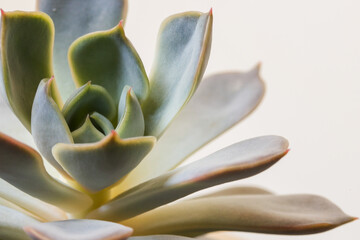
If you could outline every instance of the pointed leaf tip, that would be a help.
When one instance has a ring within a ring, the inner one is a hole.
[[[213,8],[210,8],[209,15],[213,15]]]
[[[4,16],[5,15],[5,11],[1,8],[0,7],[1,16]]]

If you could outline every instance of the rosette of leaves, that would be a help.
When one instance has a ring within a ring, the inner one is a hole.
[[[263,136],[236,143],[195,162],[178,167],[189,155],[248,115],[259,104],[264,92],[264,85],[259,76],[259,66],[246,73],[233,72],[214,75],[200,83],[209,57],[212,31],[212,13],[188,12],[171,16],[164,21],[160,29],[155,60],[149,78],[134,47],[126,36],[123,28],[127,2],[122,0],[109,0],[105,1],[39,0],[36,12],[1,12],[1,94],[15,114],[32,135],[39,152],[8,136],[0,133],[0,239],[127,239],[139,240],[154,239],[186,239],[217,230],[232,230],[281,234],[305,234],[325,231],[353,220],[328,200],[315,195],[276,195],[260,188],[240,187],[223,190],[196,198],[178,200],[192,193],[214,186],[252,176],[270,167],[288,152],[288,141],[280,136]],[[62,175],[62,179],[56,179],[44,168],[44,158]]]

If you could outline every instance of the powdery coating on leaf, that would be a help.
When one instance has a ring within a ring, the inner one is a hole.
[[[135,229],[134,235],[163,234],[172,234],[190,236],[196,236],[209,232],[221,230],[254,232],[278,234],[307,234],[325,231],[354,220],[355,219],[345,214],[335,205],[326,199],[315,195],[286,195],[282,196],[270,195],[246,195],[242,196],[225,196],[202,198],[181,202],[161,207],[123,222],[122,223]]]
[[[72,220],[62,221],[43,223],[33,224],[24,228],[27,234],[35,240],[102,240],[124,240],[128,238],[133,232],[131,228],[116,223],[94,220],[90,220],[83,219],[79,220]]]

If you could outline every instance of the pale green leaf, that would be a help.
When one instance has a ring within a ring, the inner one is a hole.
[[[52,21],[46,14],[38,12],[22,12],[18,11],[12,12],[6,12],[2,11],[1,18],[1,62],[2,74],[0,77],[2,91],[13,111],[26,128],[30,131],[31,127],[31,110],[33,102],[38,85],[42,79],[49,78],[53,75],[52,68],[52,50],[54,38],[54,29]],[[61,102],[55,84],[52,88],[54,99],[59,103]]]
[[[120,119],[118,124],[115,130],[121,138],[128,138],[132,137],[143,136],[145,128],[144,119],[141,107],[136,96],[134,92],[131,88],[124,87],[124,89],[120,101],[118,114]],[[124,98],[124,101],[121,99]],[[122,114],[120,117],[120,113]]]
[[[111,97],[105,88],[98,85],[94,85],[89,82],[88,83],[79,88],[69,97],[64,106],[62,110],[65,119],[69,126],[72,131],[77,129],[82,126],[85,121],[86,117],[94,112],[98,112],[106,117],[111,121],[115,122],[116,118],[116,108],[114,103]]]
[[[68,212],[78,212],[83,211],[90,207],[93,201],[87,196],[67,186],[52,178],[46,171],[43,164],[41,156],[32,148],[20,142],[1,133],[0,134],[0,177],[12,185],[30,195],[41,200],[59,207]]]
[[[166,19],[161,26],[158,38],[156,55],[150,78],[150,91],[149,96],[143,104],[143,109],[146,127],[145,134],[159,137],[175,116],[190,99],[197,87],[205,70],[210,52],[212,25],[212,13],[188,12],[179,14],[174,15]]]
[[[174,234],[188,236],[195,236],[214,231],[242,231],[277,234],[307,234],[325,231],[354,220],[354,218],[347,215],[335,205],[326,199],[315,195],[285,195],[281,196],[273,195],[246,195],[240,196],[233,195],[229,196],[203,198],[185,201],[161,207],[121,223],[134,228],[134,235],[165,234]]]
[[[125,240],[131,235],[133,231],[131,228],[115,223],[103,221],[82,219],[77,219],[75,220],[70,220],[53,222],[41,223],[32,224],[24,228],[25,232],[35,240],[103,240],[111,240],[109,239],[118,240]]]
[[[59,144],[54,146],[53,150],[53,154],[56,159],[73,178],[89,191],[96,192],[108,187],[117,182],[139,164],[139,163],[148,153],[152,148],[156,140],[154,137],[142,137],[123,139],[120,138],[115,131],[114,131],[99,142],[86,144]]]
[[[72,132],[72,136],[74,140],[75,143],[88,143],[97,142],[104,138],[105,137],[104,134],[99,131],[93,124],[90,119],[90,116],[88,116],[82,126],[76,130]]]
[[[27,225],[33,224],[37,224],[39,222],[38,221],[22,213],[7,207],[3,206],[0,205],[0,239],[7,240],[30,240],[30,239],[25,233],[22,228]]]
[[[37,0],[37,9],[46,13],[53,19],[56,31],[54,50],[54,70],[56,78],[59,80],[59,88],[64,100],[66,100],[75,89],[68,63],[68,50],[72,42],[83,35],[93,32],[109,29],[116,25],[121,19],[125,19],[127,10],[127,0],[108,0],[104,1],[94,0],[78,1],[80,0]]]
[[[201,83],[199,87],[190,101],[169,126],[161,137],[156,145],[149,155],[141,162],[137,168],[132,171],[118,187],[120,189],[127,189],[149,179],[157,176],[173,168],[179,164],[194,152],[241,120],[254,110],[261,100],[265,91],[264,84],[259,75],[260,65],[250,71],[245,73],[235,72],[231,72],[216,74],[205,79]]]
[[[114,102],[118,103],[124,87],[128,85],[133,89],[139,100],[141,102],[145,99],[148,93],[149,82],[142,62],[136,51],[130,41],[126,38],[122,24],[122,21],[117,26],[107,31],[95,32],[84,36],[78,39],[70,46],[69,53],[69,62],[76,86],[81,86],[90,80],[95,84],[103,86],[109,93],[112,97]]]
[[[57,169],[64,177],[69,178],[70,177],[57,162],[52,155],[51,150],[54,145],[60,142],[67,143],[74,143],[68,126],[58,107],[51,97],[50,90],[53,83],[53,78],[49,80],[45,79],[41,81],[38,87],[34,101],[32,109],[32,119],[31,128],[34,141],[36,145],[39,150],[49,163]]]
[[[99,129],[106,135],[110,134],[113,129],[114,131],[114,128],[112,124],[106,117],[101,114],[97,112],[94,112],[94,113],[90,115],[90,117],[94,125]]]
[[[249,177],[261,172],[265,170],[271,166],[287,153],[288,143],[286,139],[278,136],[264,136],[240,142],[218,151],[204,158],[169,172],[126,191],[108,203],[90,213],[87,217],[115,221],[124,220],[181,198],[200,190],[224,183]]]
[[[190,240],[195,238],[190,238],[181,236],[169,235],[152,235],[148,236],[145,236],[131,237],[127,240]]]

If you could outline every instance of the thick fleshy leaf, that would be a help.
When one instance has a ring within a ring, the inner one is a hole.
[[[122,223],[135,229],[134,235],[163,234],[175,234],[189,236],[196,236],[209,232],[223,230],[256,232],[278,234],[307,234],[325,231],[354,220],[355,219],[345,214],[336,206],[325,198],[313,195],[286,195],[282,196],[270,195],[253,195],[235,196],[231,196],[203,198],[180,202],[172,205],[167,205],[123,222]]]
[[[43,223],[32,224],[24,228],[25,232],[34,240],[78,240],[104,240],[108,239],[125,240],[131,235],[133,231],[131,228],[115,223],[103,221],[82,219],[72,220],[62,221]]]
[[[101,190],[117,182],[135,167],[148,153],[152,148],[156,140],[153,136],[124,139],[120,138],[114,130],[112,133],[107,136],[102,140],[96,143],[84,144],[59,144],[54,146],[53,151],[53,155],[57,160],[68,172],[76,180],[89,191],[96,192]]]
[[[86,210],[92,204],[92,200],[87,196],[59,182],[51,177],[46,171],[43,164],[41,156],[32,148],[13,139],[1,133],[0,134],[0,177],[12,185],[21,190],[34,197],[42,200],[46,202],[57,206],[69,212],[78,212]]]
[[[195,238],[190,238],[181,236],[169,235],[153,235],[149,236],[146,236],[130,237],[129,240],[188,240],[193,239]]]
[[[94,125],[99,129],[106,135],[110,134],[113,129],[114,131],[114,128],[112,124],[106,117],[99,113],[96,112],[92,114],[91,113],[90,117]]]
[[[227,188],[213,192],[202,195],[191,199],[201,198],[214,197],[221,196],[240,195],[249,195],[268,194],[272,194],[271,192],[265,189],[257,187],[241,186],[243,187],[235,187]]]
[[[51,150],[54,145],[60,142],[67,143],[73,143],[71,133],[63,116],[62,115],[60,110],[52,98],[50,92],[51,87],[53,83],[53,78],[49,80],[44,79],[40,82],[38,89],[35,96],[34,103],[32,109],[32,119],[31,128],[34,141],[36,145],[39,150],[49,163],[55,167],[64,177],[69,178],[71,177],[65,172],[52,155]]]
[[[37,224],[39,222],[38,221],[22,213],[7,207],[3,206],[0,205],[0,239],[7,240],[30,240],[30,239],[25,233],[22,228],[27,225],[33,224]]]
[[[53,75],[52,68],[52,51],[54,36],[54,29],[52,21],[47,15],[39,12],[22,12],[18,11],[12,12],[6,12],[2,11],[1,18],[1,62],[2,74],[0,77],[2,88],[6,95],[4,95],[11,107],[13,111],[26,128],[30,131],[31,127],[31,109],[37,88],[40,81],[45,78],[49,78]],[[55,83],[52,88],[54,99],[60,102]]]
[[[102,87],[98,85],[93,85],[89,82],[75,91],[72,96],[69,97],[64,106],[62,110],[63,115],[71,130],[75,130],[82,126],[85,121],[86,117],[94,112],[98,112],[106,117],[111,121],[115,121],[116,113],[116,108],[114,103],[111,97],[107,91]]]
[[[236,180],[252,176],[270,167],[287,153],[288,143],[286,139],[278,136],[264,136],[237,143],[214,153],[204,158],[172,171],[139,185],[125,192],[103,206],[91,212],[87,217],[115,221],[120,221],[137,215],[178,199],[186,196],[192,193],[209,187]]]
[[[212,12],[205,14],[198,12],[187,12],[171,16],[164,21],[160,29],[157,46],[157,53],[150,77],[150,90],[148,99],[144,102],[143,107],[146,127],[145,131],[145,135],[160,136],[165,129],[175,116],[190,99],[197,87],[205,70],[210,52],[212,25]]]
[[[75,143],[90,143],[99,141],[105,137],[104,134],[99,131],[93,124],[90,119],[90,116],[88,116],[82,126],[76,130],[72,132],[72,135]]]
[[[91,80],[95,84],[103,86],[110,94],[113,98],[114,103],[118,103],[124,87],[128,85],[132,88],[141,102],[145,99],[148,93],[149,83],[143,64],[136,51],[129,40],[126,38],[122,24],[122,21],[117,26],[107,31],[91,33],[78,39],[70,46],[69,53],[69,62],[76,86],[80,86]]]
[[[45,221],[54,221],[63,220],[67,219],[65,212],[60,209],[39,200],[39,199],[31,197],[30,195],[26,194],[18,189],[14,187],[5,181],[0,178],[0,197],[12,203],[17,205],[19,207]]]
[[[122,95],[125,99],[124,104],[120,99],[119,109],[118,114],[123,113],[115,130],[121,138],[128,138],[142,136],[144,135],[145,126],[144,119],[141,107],[136,96],[134,92],[131,88],[127,89],[126,86],[123,91]]]
[[[233,72],[213,75],[203,80],[191,100],[184,108],[169,126],[161,137],[152,151],[139,165],[136,169],[130,173],[118,187],[118,189],[127,189],[149,179],[157,176],[171,169],[179,164],[195,151],[237,123],[253,111],[256,106],[260,103],[265,91],[264,84],[259,75],[259,65],[247,73]]]
[[[60,91],[65,101],[75,89],[68,63],[68,50],[72,42],[76,39],[88,33],[109,29],[116,25],[121,19],[125,19],[127,10],[127,0],[106,0],[106,2],[95,0],[78,1],[70,0],[37,0],[37,9],[46,13],[53,19],[56,31],[54,50],[54,70],[56,78],[58,79]]]

